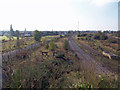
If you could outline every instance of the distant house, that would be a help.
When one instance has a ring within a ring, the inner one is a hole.
[[[107,52],[103,51],[102,54],[110,59],[117,59],[118,56],[112,53]]]
[[[24,31],[19,31],[20,35],[24,35]]]
[[[33,32],[31,31],[20,31],[20,35],[21,35],[25,37],[29,37],[33,36]]]
[[[66,35],[67,33],[67,31],[58,31],[58,35]]]
[[[30,37],[32,35],[30,34],[24,34],[25,37]]]

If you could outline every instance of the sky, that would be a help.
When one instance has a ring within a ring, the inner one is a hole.
[[[119,15],[118,20],[118,30],[120,30],[120,2],[119,0],[118,9],[118,17]]]
[[[37,30],[42,31],[51,30],[56,31],[79,30],[118,30],[118,1],[120,0],[0,0],[0,30],[10,30],[10,24],[12,24],[13,28],[13,30],[25,30],[25,28],[29,31]],[[79,21],[79,25],[78,23]]]

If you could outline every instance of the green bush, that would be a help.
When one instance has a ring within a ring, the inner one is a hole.
[[[21,85],[20,78],[20,69],[18,69],[15,74],[12,75],[12,83],[11,87],[16,88],[17,88]]]
[[[94,39],[99,40],[104,40],[108,39],[108,36],[104,34],[106,33],[104,32],[97,31],[99,32],[97,33],[93,36]]]
[[[91,37],[90,36],[86,36],[85,40],[86,39],[87,40],[91,40]]]
[[[98,84],[99,88],[110,88],[110,84],[106,79],[106,78],[100,75],[99,76],[99,83]]]
[[[87,36],[87,34],[78,34],[77,37],[82,37]]]
[[[76,38],[79,40],[80,40],[80,38]]]
[[[79,36],[87,36],[87,34],[82,34]]]
[[[65,40],[63,46],[64,49],[67,50],[68,50],[69,46],[68,40]]]
[[[43,38],[41,40],[42,44],[45,44],[46,40],[47,39]]]
[[[78,34],[77,37],[80,37],[80,34]]]
[[[102,33],[100,36],[101,41],[102,40],[105,40],[109,38],[104,34],[106,33]]]
[[[49,50],[54,51],[57,46],[54,41],[55,40],[51,40],[49,43]]]
[[[61,38],[64,36],[60,35],[60,39]]]
[[[65,57],[64,53],[59,53],[54,56],[57,58],[64,58]]]
[[[92,37],[95,39],[100,40],[100,35],[96,34]]]
[[[34,40],[39,41],[40,41],[41,37],[41,35],[42,35],[40,31],[36,30],[33,32],[33,34]]]

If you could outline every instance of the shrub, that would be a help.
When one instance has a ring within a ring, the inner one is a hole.
[[[80,37],[80,34],[78,34],[77,37]]]
[[[49,50],[54,51],[57,46],[56,45],[52,39],[49,43]]]
[[[98,34],[97,32],[93,37],[95,39],[100,40],[104,40],[108,39],[108,38],[107,34],[106,36],[104,31],[103,33],[99,31],[98,30]]]
[[[65,40],[63,46],[64,49],[67,50],[68,50],[69,46],[68,40]]]
[[[86,40],[91,40],[91,37],[90,36],[86,36]]]
[[[48,43],[46,43],[45,46],[46,49],[50,48],[49,47]]]
[[[21,85],[20,78],[20,69],[18,69],[15,73],[15,75],[13,72],[12,79],[12,86],[13,88],[17,88]]]
[[[60,35],[60,39],[61,38],[64,36]]]
[[[100,40],[100,35],[96,34],[92,37],[95,39]]]
[[[44,38],[41,39],[43,45],[44,44],[45,44],[46,39]]]
[[[41,37],[41,32],[37,30],[36,29],[33,33],[34,40],[39,41],[40,41]]]
[[[18,37],[16,43],[17,48],[20,48],[20,41]]]
[[[59,40],[61,38],[57,37],[56,40]]]
[[[59,53],[54,56],[57,58],[64,58],[64,53]]]
[[[27,50],[24,50],[20,51],[18,55],[15,55],[19,58],[25,59],[26,58],[28,53]]]
[[[104,77],[100,75],[99,76],[99,83],[98,84],[99,88],[110,88],[110,83],[108,83],[107,79]]]
[[[102,40],[106,40],[108,37],[104,34],[106,33],[102,33],[100,36],[101,41]]]
[[[81,36],[87,36],[87,34],[81,34]]]
[[[83,37],[88,35],[87,34],[78,34],[77,37],[81,37],[79,36]]]
[[[107,41],[110,43],[117,43],[117,41],[113,39],[108,39]]]

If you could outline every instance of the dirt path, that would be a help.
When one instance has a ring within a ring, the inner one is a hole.
[[[101,64],[96,61],[98,60],[96,60],[87,53],[82,50],[74,41],[72,38],[69,38],[69,43],[70,47],[77,55],[80,59],[81,61],[82,59],[82,61],[86,66],[87,64],[88,69],[91,68],[94,70],[95,70],[99,73],[106,74],[114,74],[112,73],[107,69],[104,67],[103,68]]]

